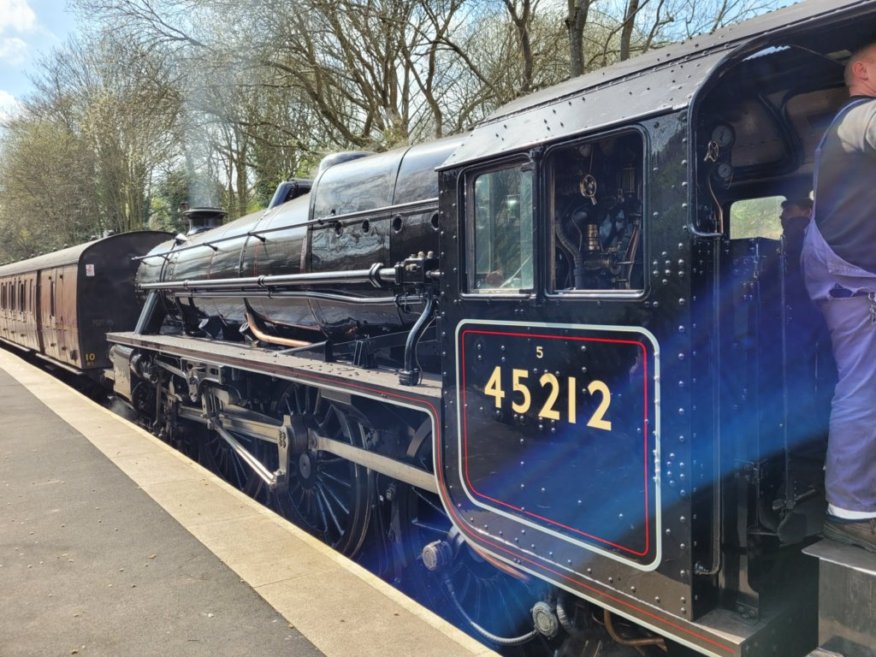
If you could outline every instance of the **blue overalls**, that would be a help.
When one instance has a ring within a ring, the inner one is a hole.
[[[813,221],[809,223],[804,241],[801,259],[808,293],[823,315],[830,333],[833,353],[837,365],[838,380],[832,401],[827,452],[825,485],[830,514],[840,518],[859,520],[876,517],[876,274],[849,263],[834,253]],[[816,155],[816,164],[820,159],[820,152],[824,142],[823,138]],[[817,197],[814,210],[817,217]],[[853,102],[846,110],[858,104]]]

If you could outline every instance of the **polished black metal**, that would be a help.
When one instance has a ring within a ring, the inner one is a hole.
[[[401,385],[410,386],[414,386],[419,383],[421,372],[416,361],[416,352],[419,342],[428,323],[432,318],[432,314],[434,306],[434,299],[432,294],[427,294],[425,306],[420,317],[410,331],[407,337],[405,345],[404,366],[399,375],[399,381]]]
[[[308,179],[304,179],[294,178],[279,184],[271,200],[268,205],[268,209],[270,209],[299,197],[309,192],[312,186],[312,181]]]

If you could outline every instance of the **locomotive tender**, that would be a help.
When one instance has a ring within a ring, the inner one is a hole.
[[[830,360],[820,328],[799,287],[789,246],[776,239],[739,237],[734,221],[748,200],[810,191],[815,145],[845,96],[841,71],[851,51],[875,36],[875,0],[811,0],[707,36],[652,52],[514,101],[465,135],[377,155],[339,154],[325,160],[309,194],[210,230],[160,244],[138,260],[137,285],[145,301],[135,331],[110,334],[114,386],[166,440],[179,444],[347,555],[373,563],[404,586],[429,585],[477,633],[502,646],[540,641],[563,655],[597,654],[587,638],[605,632],[615,643],[607,654],[655,650],[716,656],[804,655],[817,645],[817,564],[799,550],[816,539],[824,506],[820,471],[830,395]],[[848,656],[871,654],[876,642],[871,608],[852,618],[836,619],[831,627],[850,630],[831,645]]]

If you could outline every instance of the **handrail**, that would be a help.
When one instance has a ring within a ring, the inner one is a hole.
[[[341,284],[370,284],[376,288],[396,284],[399,277],[397,267],[385,267],[379,263],[375,263],[370,268],[343,272],[334,271],[279,275],[266,275],[254,277],[210,279],[174,280],[140,284],[140,289],[147,290],[183,291],[208,290],[249,290],[269,288]]]

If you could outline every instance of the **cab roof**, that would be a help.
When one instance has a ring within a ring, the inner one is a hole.
[[[724,61],[738,50],[762,42],[766,47],[769,38],[810,28],[819,21],[849,19],[876,8],[876,0],[808,0],[717,31],[713,33],[651,51],[640,56],[569,80],[514,101],[502,107],[472,130],[439,169],[449,169],[506,153],[520,151],[545,142],[569,137],[688,107],[699,89],[703,87]]]

